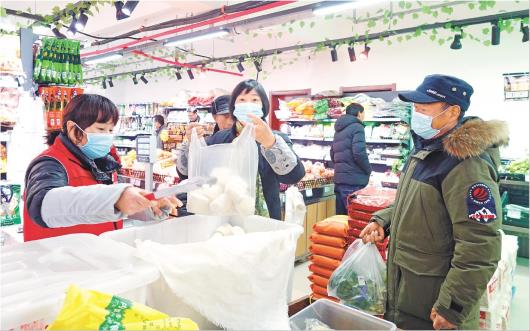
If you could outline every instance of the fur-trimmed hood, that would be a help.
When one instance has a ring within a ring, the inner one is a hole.
[[[466,121],[460,126],[450,133],[447,136],[443,141],[444,150],[449,154],[457,158],[462,159],[479,156],[491,147],[496,147],[508,145],[509,139],[509,132],[507,123],[503,121],[497,120],[485,121],[478,118],[474,118]]]

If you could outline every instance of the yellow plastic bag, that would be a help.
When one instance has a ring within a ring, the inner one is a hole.
[[[129,301],[129,300],[95,291],[82,289],[75,285],[71,285],[68,290],[66,296],[63,306],[56,319],[53,323],[48,326],[47,330],[198,330],[197,324],[191,320],[186,318],[172,318],[165,314],[146,306]]]

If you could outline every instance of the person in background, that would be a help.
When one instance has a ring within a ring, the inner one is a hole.
[[[7,149],[3,142],[1,143],[0,144],[0,172],[1,180],[6,180],[7,178]]]
[[[500,158],[499,147],[508,143],[509,134],[506,123],[501,121],[486,121],[476,118],[463,118],[468,108],[473,89],[468,83],[456,77],[441,75],[429,75],[416,90],[398,94],[401,100],[414,103],[411,122],[414,142],[414,148],[401,175],[394,206],[374,214],[372,221],[360,235],[366,243],[382,241],[386,233],[390,233],[387,270],[387,302],[385,318],[396,323],[400,329],[479,329],[479,316],[480,300],[501,256],[501,236],[499,230],[502,220],[502,208],[498,185]]]
[[[150,202],[144,196],[150,193],[128,184],[114,184],[116,173],[120,166],[119,159],[113,147],[113,131],[119,117],[118,109],[110,100],[100,95],[83,94],[73,98],[65,108],[62,130],[57,132],[49,132],[47,138],[48,149],[34,159],[27,168],[25,180],[24,233],[24,240],[28,241],[76,233],[90,233],[98,235],[105,232],[122,228],[122,218],[126,216],[135,219],[163,220],[181,203],[175,198],[166,198]]]
[[[155,134],[157,138],[157,148],[159,149],[163,149],[163,142],[160,137],[161,132],[165,129],[165,121],[164,116],[160,115],[154,115],[154,120]]]
[[[230,101],[230,95],[223,95],[218,97],[213,101],[212,106],[212,115],[216,123],[214,130],[214,133],[218,131],[228,129],[232,127],[235,121],[233,116],[230,111],[229,107]]]
[[[336,215],[347,215],[347,199],[350,194],[365,187],[368,184],[370,175],[372,170],[368,158],[366,147],[365,134],[363,122],[364,118],[364,109],[362,105],[356,103],[352,103],[346,107],[346,114],[340,117],[335,124],[335,133],[333,143],[330,151],[331,159],[334,165],[334,175],[336,202]]]
[[[245,125],[252,123],[255,127],[255,138],[258,145],[259,161],[256,191],[256,214],[279,220],[281,219],[281,208],[279,183],[296,184],[305,176],[304,166],[292,148],[292,144],[287,136],[279,132],[273,132],[265,120],[269,112],[269,101],[263,86],[255,80],[251,79],[241,82],[233,90],[229,105],[230,112],[236,119],[231,128],[219,131],[206,140],[208,145],[231,143],[240,133]],[[188,174],[188,162],[189,144],[182,144],[177,151],[177,170],[183,174]]]
[[[200,117],[197,112],[197,109],[190,107],[187,112],[188,116],[189,123],[199,123],[200,121]]]

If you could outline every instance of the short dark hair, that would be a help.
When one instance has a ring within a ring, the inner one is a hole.
[[[235,87],[232,93],[230,102],[229,107],[231,114],[234,111],[237,98],[239,96],[243,93],[248,93],[252,90],[256,91],[260,98],[262,103],[263,119],[264,119],[268,116],[269,110],[270,105],[269,100],[264,88],[260,83],[253,79],[249,79],[241,82]]]
[[[67,122],[72,121],[78,125],[83,130],[95,123],[107,123],[110,119],[116,125],[119,118],[119,111],[115,104],[109,99],[103,96],[95,94],[81,94],[71,99],[66,106],[63,112],[62,132],[67,135]],[[62,131],[48,131],[46,138],[46,143],[50,146],[54,143],[55,139]],[[83,133],[78,127],[74,127],[74,134],[78,139],[82,139]]]
[[[346,114],[352,115],[354,116],[358,116],[359,113],[363,113],[364,111],[364,107],[360,104],[356,103],[352,103],[346,107]]]
[[[162,127],[165,123],[165,121],[164,116],[163,116],[159,114],[158,114],[154,116],[154,121],[159,123]]]

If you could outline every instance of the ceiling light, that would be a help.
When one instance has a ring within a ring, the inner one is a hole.
[[[132,78],[134,85],[137,85],[138,83],[137,75],[135,73]]]
[[[176,72],[175,70],[175,75],[177,79],[177,80],[181,80],[182,78],[181,71],[180,73],[180,68],[177,68]]]
[[[73,38],[77,32],[77,26],[76,28],[77,20],[74,13],[72,11],[72,20],[70,25],[67,31],[67,33],[68,37]]]
[[[107,88],[106,81],[105,77],[104,79],[103,77],[102,84],[102,88],[105,89]]]
[[[365,43],[364,49],[362,53],[361,51],[360,57],[363,61],[364,60],[368,59],[370,50],[372,49]]]
[[[148,81],[145,76],[145,73],[142,73],[142,76],[140,78],[145,85],[146,83],[147,85]]]
[[[337,1],[330,5],[326,5],[320,6],[314,9],[312,14],[322,16],[350,9],[354,9],[363,7],[377,3],[383,0],[359,0],[357,1]]]
[[[190,43],[196,41],[207,39],[211,39],[224,36],[230,33],[227,29],[219,29],[221,30],[216,30],[202,33],[198,33],[194,36],[186,37],[185,36],[180,39],[164,43],[164,46],[169,47]]]
[[[124,56],[120,53],[114,53],[110,54],[106,54],[102,56],[95,57],[87,59],[84,63],[84,64],[89,65],[117,60],[123,57]]]
[[[108,81],[109,85],[111,88],[114,87],[113,81],[112,80],[112,76],[111,78],[110,76]]]
[[[338,57],[336,47],[334,46],[329,46],[331,47],[331,51],[330,51],[332,62],[336,62],[338,61]]]
[[[238,64],[237,65],[237,69],[240,71],[238,72],[243,72],[245,69],[243,65],[244,57],[240,57],[239,60]]]
[[[190,80],[193,80],[195,78],[191,69],[192,68],[188,68],[187,71],[188,76]]]
[[[498,22],[492,22],[492,27],[491,44],[494,45],[499,45],[500,43],[500,29],[498,25]]]
[[[122,6],[121,11],[124,15],[129,16],[130,16],[136,7],[138,5],[139,1],[127,1],[123,7]]]
[[[529,41],[529,28],[528,26],[524,26],[522,22],[521,24],[520,31],[521,31],[523,35],[522,40],[523,43]]]
[[[77,31],[83,31],[85,27],[88,20],[88,16],[85,14],[83,10],[81,10],[79,16],[75,25]]]
[[[461,40],[462,36],[461,34],[455,34],[454,39],[451,45],[450,46],[451,49],[457,50],[462,48]]]
[[[56,27],[55,26],[52,30],[52,31],[57,38],[66,39],[66,36],[60,32],[60,30]]]
[[[262,68],[260,62],[258,60],[254,60],[254,62],[253,62],[256,68],[257,72],[261,72],[262,70]]]
[[[352,62],[356,61],[356,56],[354,47],[354,43],[351,43],[348,48],[348,51],[350,62]]]

